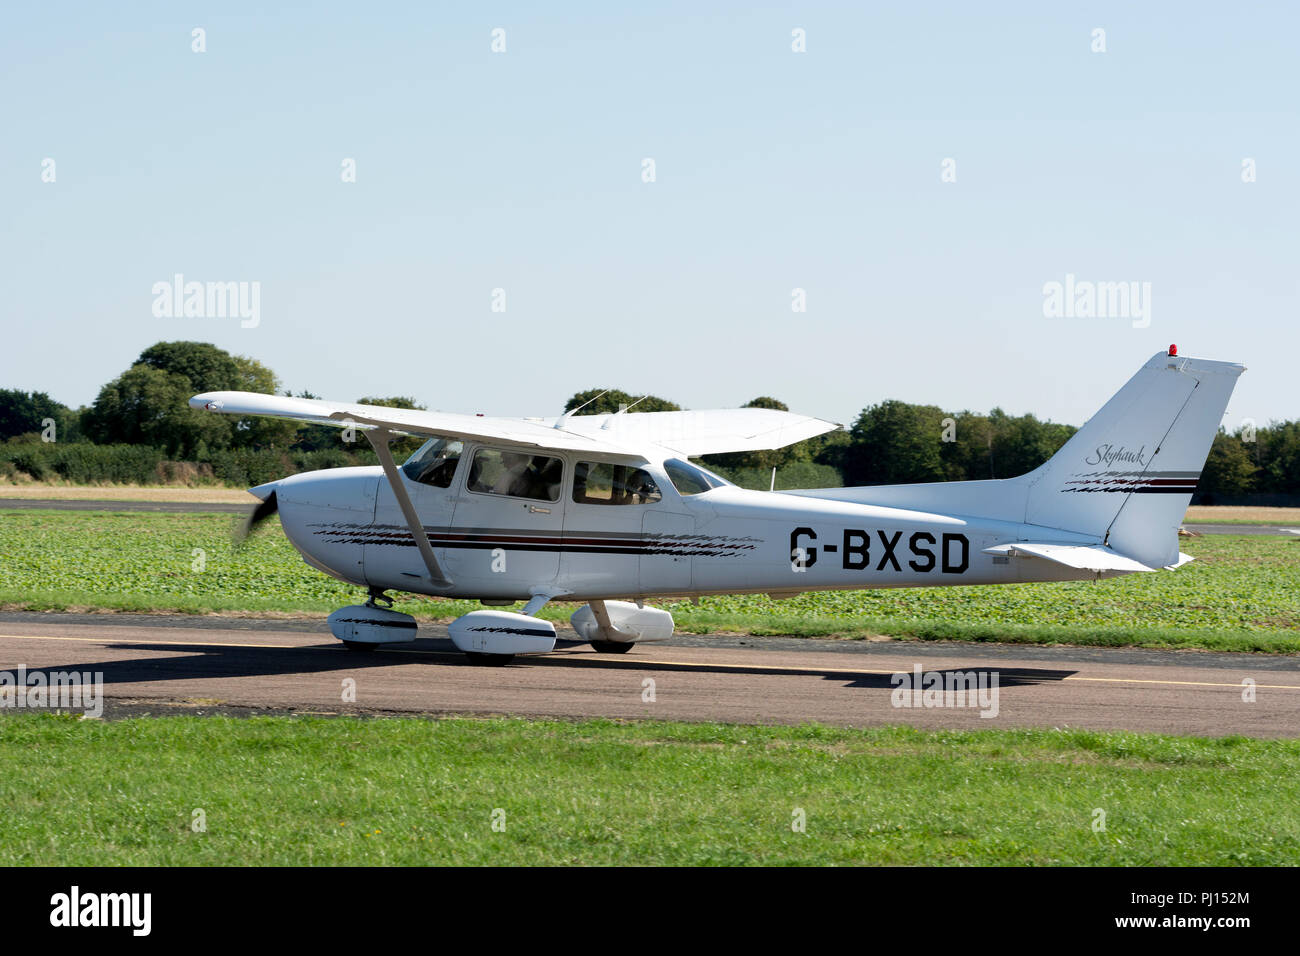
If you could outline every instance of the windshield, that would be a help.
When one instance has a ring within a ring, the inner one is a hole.
[[[460,440],[441,438],[432,438],[419,448],[403,465],[402,469],[407,478],[413,481],[440,488],[449,488],[464,446]]]
[[[679,459],[671,459],[664,462],[664,468],[672,484],[681,495],[688,496],[699,494],[730,483],[700,467]]]

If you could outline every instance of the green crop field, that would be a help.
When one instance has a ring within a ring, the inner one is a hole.
[[[763,596],[728,596],[665,604],[682,630],[785,635],[892,636],[902,638],[1183,647],[1300,653],[1300,541],[1289,537],[1213,535],[1187,540],[1182,547],[1198,560],[1177,571],[1135,575],[1099,582],[810,593],[778,602]],[[239,551],[231,551],[231,515],[18,511],[0,511],[0,604],[13,608],[50,609],[82,608],[193,612],[292,612],[322,614],[364,598],[364,594],[306,566],[272,521]],[[479,606],[475,603],[414,597],[400,601],[400,608],[423,619],[447,619]],[[555,603],[542,616],[563,620],[574,607]]]
[[[103,721],[31,714],[0,717],[0,861],[0,865],[589,864],[841,864],[1294,865],[1300,858],[1300,818],[1294,813],[1300,777],[1300,742],[1053,731],[924,732],[900,727],[859,730],[597,721],[166,717]]]

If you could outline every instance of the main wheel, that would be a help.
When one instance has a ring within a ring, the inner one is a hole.
[[[466,656],[470,664],[480,666],[504,666],[508,664],[513,660],[515,655],[511,654],[498,654],[478,652],[466,652]]]
[[[367,653],[377,651],[381,645],[376,643],[355,641],[343,641],[342,643],[347,650],[357,652],[363,652]]]
[[[612,653],[623,654],[628,652],[634,647],[634,642],[594,641],[589,642],[594,650],[600,653]]]

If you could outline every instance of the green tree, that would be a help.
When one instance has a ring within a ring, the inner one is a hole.
[[[44,432],[44,421],[51,419],[55,422],[55,438],[58,442],[75,440],[79,413],[55,401],[45,392],[27,392],[0,388],[0,441],[21,435]]]
[[[160,342],[146,349],[132,367],[104,387],[84,417],[85,431],[92,440],[103,443],[123,442],[153,444],[174,456],[195,454],[201,443],[206,450],[216,451],[228,448],[288,447],[297,429],[293,424],[259,417],[234,419],[187,407],[190,397],[201,392],[231,390],[275,394],[279,384],[273,372],[254,359],[232,355],[207,342]]]
[[[212,449],[229,447],[232,426],[226,417],[188,407],[188,399],[195,393],[190,382],[184,375],[137,363],[104,387],[83,420],[86,433],[94,442],[144,444],[164,449],[170,457],[185,457],[193,454],[201,443]]]
[[[1238,435],[1229,435],[1221,428],[1215,437],[1197,486],[1197,494],[1204,497],[1245,495],[1254,490],[1254,478],[1258,469],[1252,460],[1250,452]]]
[[[851,429],[851,443],[844,456],[845,484],[852,485],[894,484],[945,480],[945,471],[941,450],[944,412],[936,406],[919,406],[895,400],[888,400],[863,410]]]
[[[1277,494],[1300,494],[1300,421],[1275,421],[1257,431],[1255,452],[1260,470],[1256,482],[1256,491]]]
[[[234,356],[209,343],[186,341],[156,343],[143,351],[135,363],[183,376],[194,389],[195,393],[224,390],[260,391],[255,385],[257,377],[249,378],[250,369],[242,367]],[[244,360],[255,365],[251,360]]]
[[[788,406],[779,400],[768,396],[759,396],[744,404],[742,407],[749,408],[760,408],[783,411],[789,411]]]
[[[396,396],[387,398],[363,397],[357,400],[356,404],[371,405],[412,410],[426,410],[426,406],[416,403],[413,397],[403,396]]]
[[[992,434],[992,447],[991,476],[998,478],[1014,477],[1030,472],[1045,462],[1066,442],[1076,429],[1072,426],[1041,421],[1031,414],[1015,417],[1007,415],[1002,409],[996,408],[988,415]]]
[[[951,418],[951,427],[945,426],[941,454],[944,464],[946,480],[964,480],[987,479],[995,476],[993,465],[993,426],[988,416],[968,411],[962,411],[946,417]]]
[[[840,474],[842,484],[846,458],[852,439],[850,431],[841,427],[808,440],[800,444],[806,449],[808,456],[807,460],[813,464],[832,467]]]

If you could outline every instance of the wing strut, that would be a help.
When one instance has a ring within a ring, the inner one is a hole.
[[[363,432],[376,452],[388,481],[418,548],[435,587],[449,588],[453,583],[440,568],[426,533],[400,476],[391,453],[390,444],[395,435],[382,426]]]

